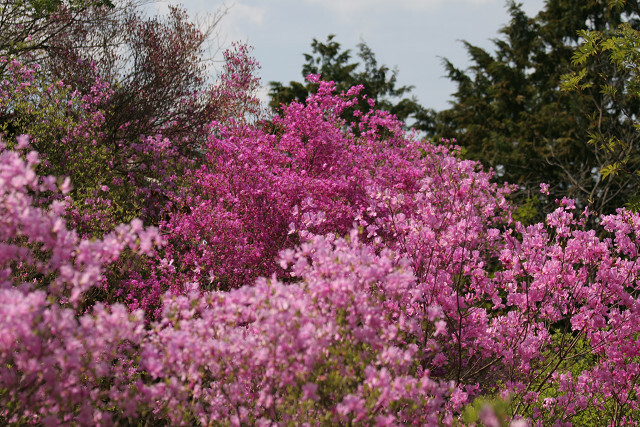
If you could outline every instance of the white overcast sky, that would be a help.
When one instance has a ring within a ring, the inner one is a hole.
[[[362,40],[374,51],[379,64],[399,69],[399,84],[415,86],[414,93],[423,106],[438,109],[447,108],[450,95],[457,88],[444,75],[441,57],[446,57],[457,66],[465,68],[469,65],[467,55],[461,40],[493,50],[491,39],[498,37],[498,30],[509,21],[505,0],[228,0],[229,13],[220,21],[219,32],[223,47],[234,41],[244,41],[255,48],[253,53],[261,65],[260,76],[265,87],[269,81],[287,82],[302,79],[301,70],[304,59],[303,54],[311,51],[310,45],[313,38],[324,41],[329,34],[336,34],[335,40],[355,53],[357,44]],[[156,6],[161,13],[170,4],[182,5],[193,18],[206,13],[215,13],[223,3],[216,0],[166,0]],[[543,6],[544,0],[520,0],[529,17],[535,15]]]

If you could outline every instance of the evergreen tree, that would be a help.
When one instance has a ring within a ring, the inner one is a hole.
[[[474,64],[467,70],[461,70],[445,59],[446,75],[458,85],[453,106],[448,110],[422,115],[420,127],[436,140],[441,137],[456,138],[469,157],[480,160],[497,171],[497,179],[520,185],[520,189],[515,195],[518,202],[530,205],[536,203],[541,181],[550,184],[550,194],[542,200],[543,211],[555,208],[554,200],[565,195],[575,198],[580,206],[589,205],[598,212],[609,212],[624,204],[633,192],[629,179],[603,179],[600,171],[610,160],[606,151],[588,141],[594,108],[601,111],[602,119],[613,125],[623,112],[614,105],[607,105],[607,98],[599,89],[601,79],[613,74],[606,69],[595,70],[589,74],[595,89],[588,92],[568,92],[561,89],[563,76],[572,70],[572,55],[581,40],[579,30],[613,31],[622,21],[638,27],[637,0],[632,0],[619,7],[613,7],[605,0],[548,0],[543,10],[534,18],[528,17],[519,4],[512,1],[509,5],[511,20],[501,31],[503,37],[494,41],[496,50],[492,53],[466,42],[465,46]]]
[[[407,97],[413,88],[412,86],[398,86],[397,81],[398,71],[389,69],[386,65],[378,65],[375,55],[366,43],[359,43],[357,56],[361,62],[353,62],[351,50],[343,50],[341,45],[334,40],[335,35],[329,35],[324,43],[314,39],[311,45],[312,54],[304,54],[306,62],[302,69],[302,76],[306,78],[308,74],[321,74],[322,80],[335,82],[338,90],[342,91],[356,85],[363,85],[365,89],[361,93],[374,100],[378,109],[389,111],[403,121],[416,116],[423,110],[414,97]],[[287,87],[281,83],[272,81],[270,85],[270,107],[278,112],[282,104],[287,104],[295,100],[304,101],[311,93],[315,93],[317,89],[317,84],[305,81],[303,82],[291,81]],[[363,99],[357,108],[364,113],[368,112],[372,107]]]

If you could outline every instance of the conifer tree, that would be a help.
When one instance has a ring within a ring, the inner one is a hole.
[[[496,179],[520,185],[520,190],[514,195],[519,203],[535,204],[540,182],[550,183],[550,194],[542,202],[543,211],[555,208],[554,200],[566,194],[576,199],[579,205],[589,205],[598,212],[610,212],[625,203],[633,192],[629,179],[602,179],[601,168],[610,162],[607,153],[596,145],[589,143],[594,111],[600,111],[601,119],[612,125],[623,115],[619,107],[610,103],[599,88],[604,78],[613,74],[611,67],[601,64],[589,74],[594,89],[587,92],[568,92],[561,89],[563,75],[572,71],[572,55],[581,41],[580,30],[614,31],[620,23],[627,22],[633,27],[638,27],[637,0],[632,0],[614,8],[606,1],[550,0],[536,17],[528,17],[520,5],[514,2],[509,3],[511,20],[500,32],[502,37],[494,42],[496,50],[492,53],[465,41],[465,45],[473,65],[464,71],[445,59],[446,75],[458,85],[452,108],[440,112],[423,115],[420,125],[435,141],[441,137],[454,138],[465,148],[468,157],[479,160],[498,171]],[[620,130],[628,125],[619,122]]]
[[[303,79],[310,74],[320,74],[323,81],[334,81],[338,90],[342,91],[356,85],[364,85],[363,92],[367,97],[359,102],[357,109],[365,113],[372,109],[366,99],[374,100],[377,109],[389,111],[403,121],[417,117],[423,110],[417,101],[415,97],[409,96],[413,86],[398,86],[397,77],[398,71],[390,68],[385,65],[379,65],[374,53],[366,43],[362,42],[357,45],[358,50],[357,55],[360,61],[354,63],[351,49],[343,50],[341,44],[334,40],[336,35],[328,35],[326,42],[321,42],[314,38],[311,45],[312,53],[304,54],[306,62],[302,68]],[[302,82],[292,81],[286,86],[279,82],[271,81],[270,86],[270,105],[277,113],[282,105],[296,100],[304,103],[309,94],[317,92],[317,85],[311,82]]]

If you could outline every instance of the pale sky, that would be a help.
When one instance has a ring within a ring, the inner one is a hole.
[[[269,81],[279,81],[287,84],[290,80],[302,81],[301,71],[304,60],[303,53],[310,53],[312,38],[324,41],[329,34],[336,34],[335,40],[355,54],[360,41],[366,42],[375,54],[378,64],[398,69],[399,84],[416,86],[413,93],[422,105],[439,110],[447,108],[450,95],[457,88],[444,75],[441,57],[446,57],[459,67],[465,68],[470,64],[461,39],[493,51],[491,39],[496,38],[501,27],[508,23],[506,0],[227,0],[225,4],[230,10],[220,23],[218,40],[224,48],[234,41],[244,41],[254,48],[253,54],[261,65],[260,76],[265,87]],[[217,11],[224,4],[214,0],[166,0],[156,7],[162,12],[168,4],[182,4],[193,18]],[[543,6],[544,0],[520,0],[528,15],[533,17]]]

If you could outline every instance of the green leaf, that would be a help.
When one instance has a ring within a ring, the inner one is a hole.
[[[620,166],[619,162],[615,162],[615,163],[606,166],[601,169],[601,172],[603,179],[609,177],[614,177],[618,174],[620,170]]]
[[[577,35],[585,40],[583,42],[576,50],[572,58],[572,63],[575,65],[585,65],[589,57],[596,55],[599,50],[599,42],[602,37],[601,33],[597,31],[592,31],[580,30]]]
[[[601,86],[601,90],[600,92],[605,95],[608,95],[614,98],[618,92],[618,90],[612,83],[604,85]]]
[[[609,0],[608,3],[608,7],[611,9],[622,9],[624,6],[626,2],[626,0]]]
[[[587,70],[584,68],[576,72],[572,72],[561,76],[561,80],[560,87],[562,91],[571,92],[569,91],[580,90],[585,89],[593,85],[589,82],[582,84],[580,84],[587,74]]]

